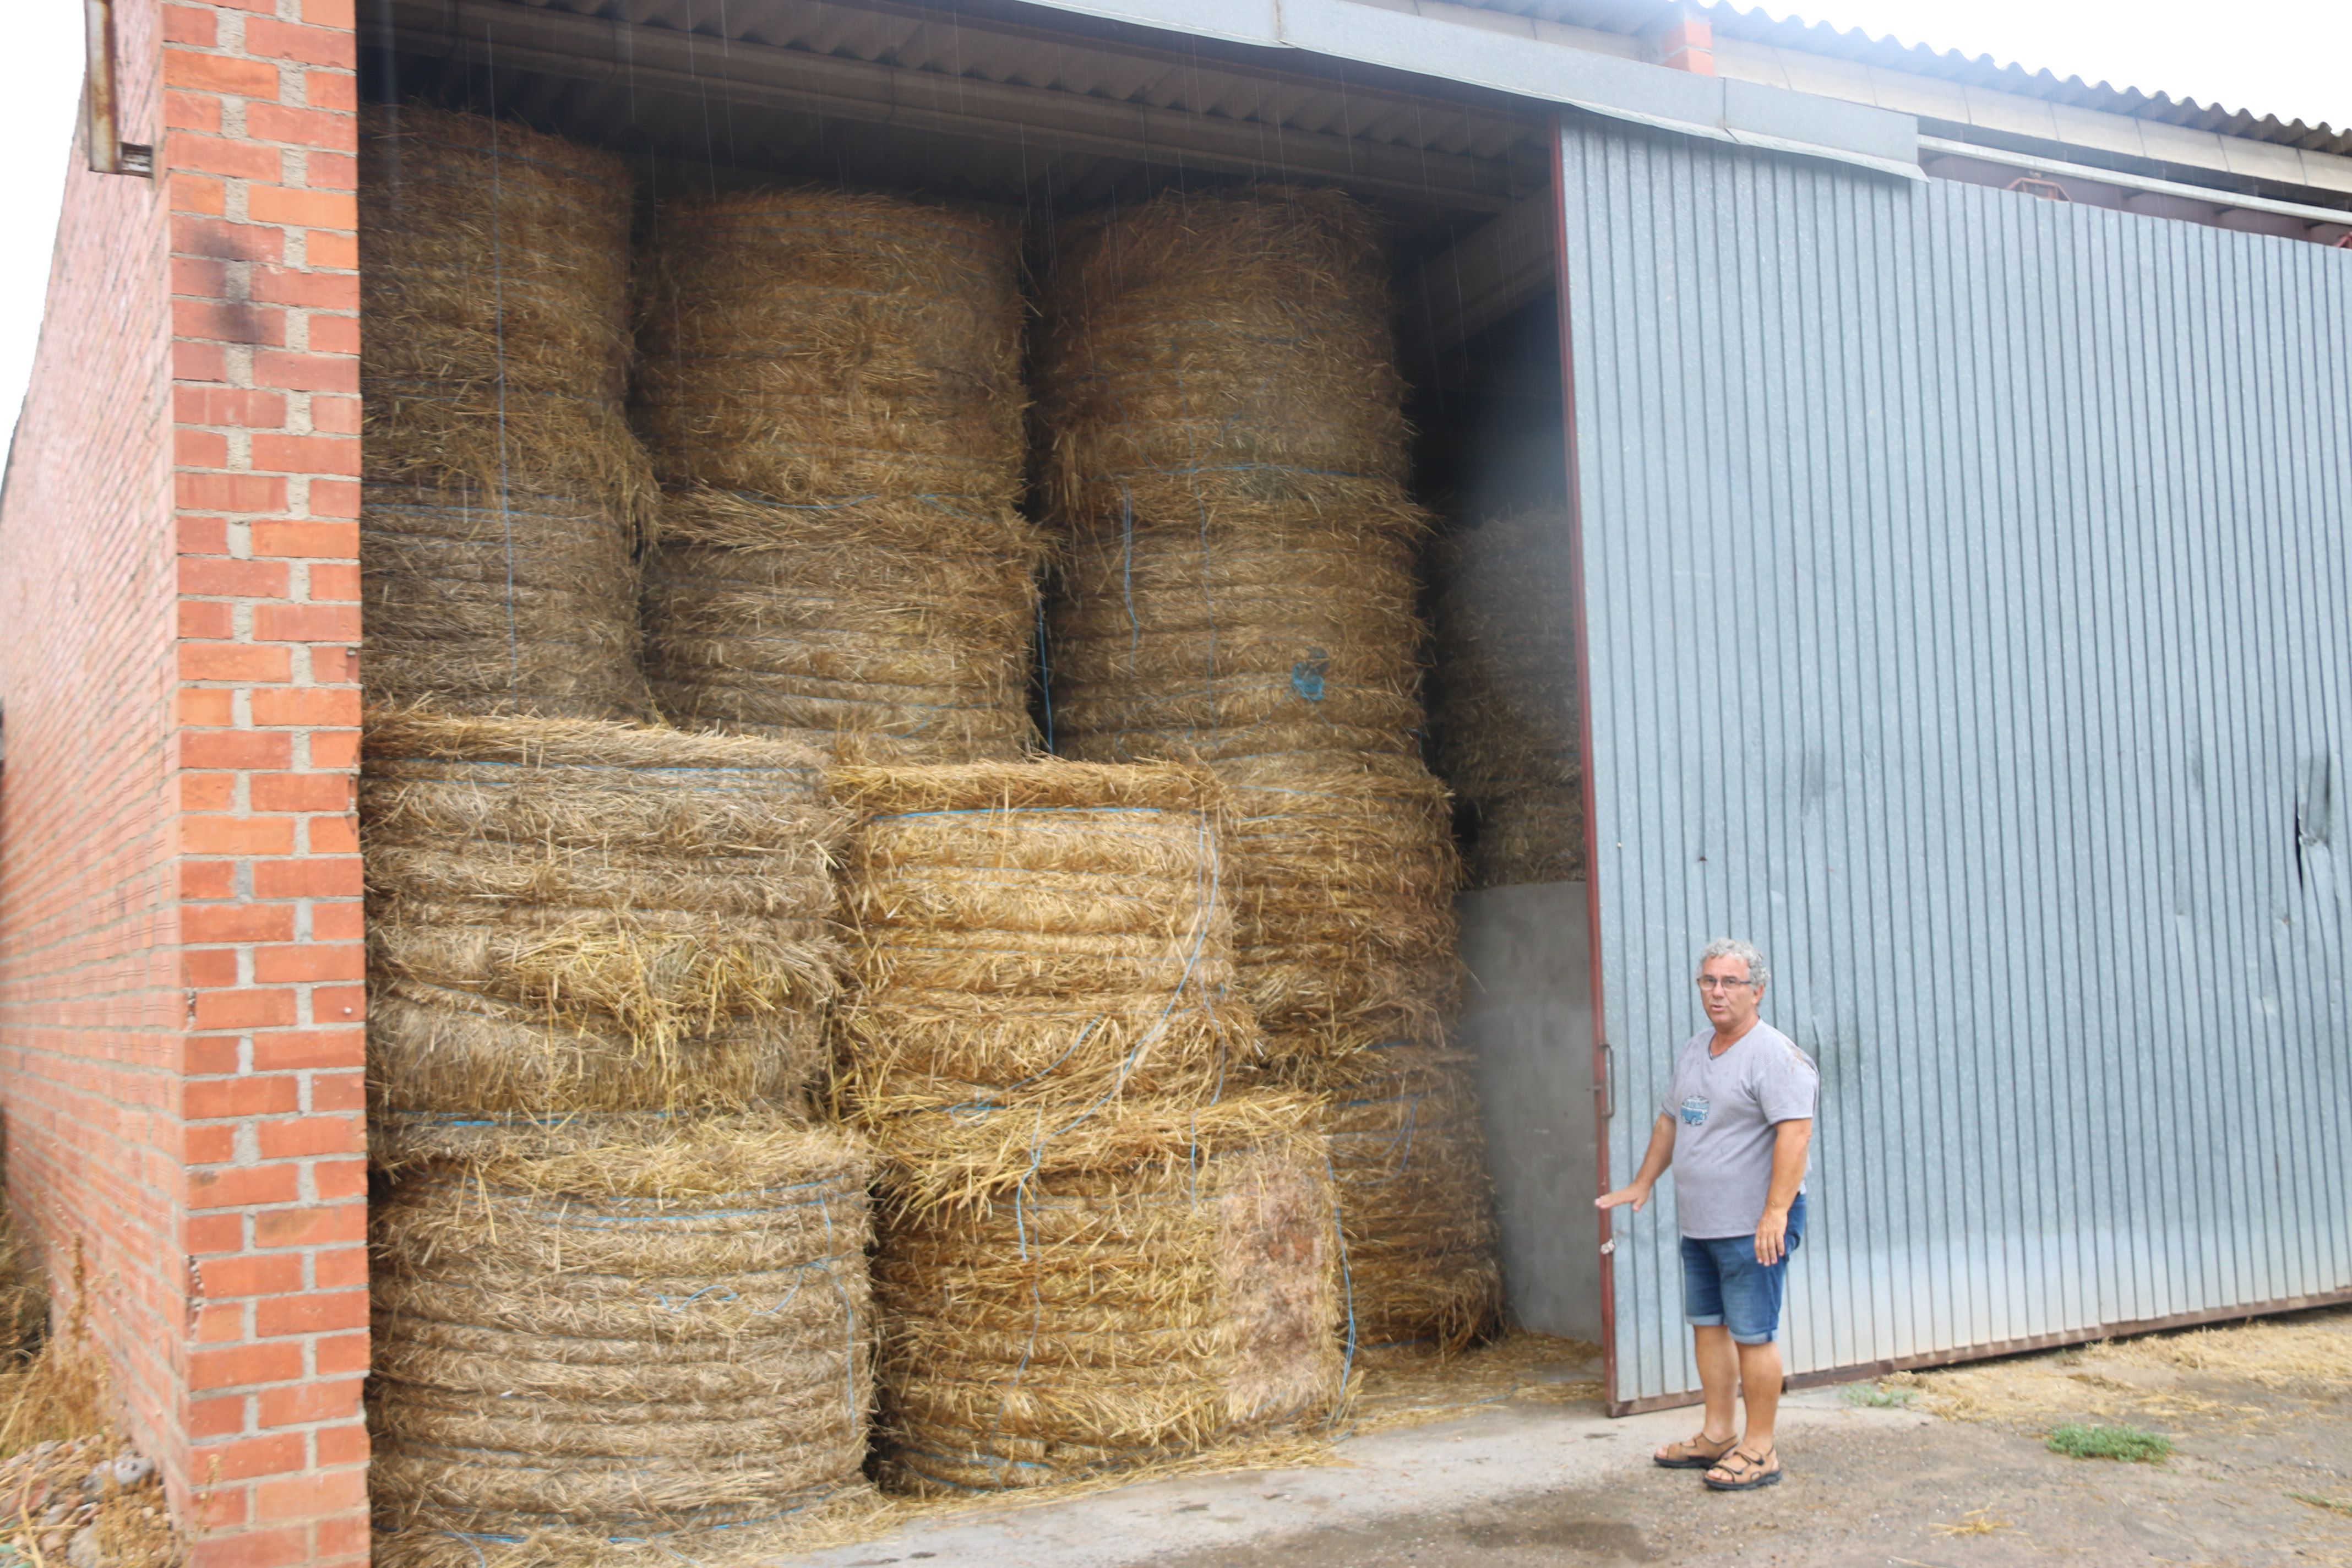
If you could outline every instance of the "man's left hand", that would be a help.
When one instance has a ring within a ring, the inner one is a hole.
[[[1767,1209],[1755,1232],[1756,1257],[1759,1264],[1768,1267],[1777,1263],[1786,1255],[1786,1237],[1787,1216],[1786,1212],[1776,1214]]]

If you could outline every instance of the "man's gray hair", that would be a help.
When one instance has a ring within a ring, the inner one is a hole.
[[[1707,962],[1719,958],[1736,958],[1745,963],[1749,983],[1760,986],[1769,980],[1769,970],[1760,951],[1751,943],[1738,939],[1722,938],[1710,942],[1699,955],[1698,967],[1703,969]]]

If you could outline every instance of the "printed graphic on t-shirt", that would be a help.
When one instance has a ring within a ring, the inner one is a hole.
[[[1694,1094],[1685,1099],[1680,1108],[1681,1121],[1685,1125],[1695,1128],[1704,1125],[1711,1110],[1711,1102],[1703,1096]]]

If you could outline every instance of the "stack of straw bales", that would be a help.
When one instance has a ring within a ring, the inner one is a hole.
[[[1217,846],[1223,793],[1210,775],[1177,766],[1092,766],[1047,760],[1026,764],[835,770],[835,793],[856,817],[845,875],[857,984],[840,1010],[839,1108],[877,1143],[882,1217],[875,1280],[885,1320],[880,1376],[887,1475],[926,1491],[1020,1487],[1128,1466],[1330,1410],[1345,1376],[1332,1329],[1341,1311],[1330,1183],[1314,1102],[1294,1094],[1231,1088],[1259,1043],[1250,1014],[1224,997],[1234,965]]]
[[[655,218],[640,304],[637,417],[667,493],[662,541],[646,567],[647,664],[657,702],[674,720],[759,733],[860,732],[862,756],[938,763],[1016,758],[1031,738],[1030,665],[1043,536],[1015,510],[1024,482],[1019,232],[983,214],[879,195],[803,188],[664,203]]]
[[[841,825],[822,798],[818,755],[795,743],[564,720],[468,718],[387,710],[366,726],[359,815],[369,883],[372,1153],[384,1180],[374,1215],[375,1500],[401,1553],[434,1536],[612,1535],[757,1521],[858,1481],[872,1329],[864,1257],[867,1158],[852,1136],[805,1121],[839,962],[831,879]]]
[[[634,552],[658,498],[646,458],[625,421],[632,180],[610,155],[505,121],[407,104],[364,110],[361,143],[363,684],[376,703],[429,702],[453,711],[609,719],[644,714]]]
[[[1573,635],[1567,517],[1556,509],[1509,511],[1468,524],[1444,539],[1434,617],[1438,632],[1440,695],[1433,729],[1438,764],[1474,816],[1469,863],[1473,886],[1488,887],[1584,879],[1584,836],[1579,739],[1580,692]]]
[[[1355,1316],[1379,1338],[1462,1340],[1487,1327],[1498,1308],[1489,1190],[1474,1114],[1443,1140],[1409,1136],[1418,1106],[1472,1106],[1468,1076],[1444,1044],[1462,988],[1452,900],[1460,875],[1444,791],[1421,763],[1416,555],[1429,523],[1403,488],[1410,459],[1393,349],[1389,275],[1372,214],[1341,193],[1266,187],[1162,197],[1073,222],[1059,233],[1039,362],[1045,492],[1066,541],[1063,595],[1050,616],[1049,712],[1056,749],[1087,759],[1193,757],[1215,770],[1234,792],[1230,858],[1242,994],[1265,1020],[1275,1077],[1318,1094],[1330,1131],[1349,1247],[1389,1261],[1355,1282]]]
[[[378,1127],[374,1156],[394,1173],[373,1216],[375,1352],[369,1408],[375,1445],[371,1479],[389,1561],[432,1551],[446,1531],[469,1537],[642,1538],[689,1527],[761,1523],[853,1485],[865,1458],[870,1392],[867,1161],[852,1137],[772,1116],[688,1121],[626,1116],[579,1118],[548,1127],[482,1131],[407,1117]]]

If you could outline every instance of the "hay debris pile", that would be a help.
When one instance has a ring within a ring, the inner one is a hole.
[[[369,911],[371,1152],[380,1176],[373,1225],[375,1501],[395,1557],[427,1556],[439,1534],[614,1536],[755,1521],[859,1480],[873,1321],[866,1303],[866,1157],[853,1136],[805,1121],[841,955],[831,922],[841,819],[822,798],[818,755],[797,743],[567,720],[467,718],[388,710],[365,726],[360,810]]]
[[[879,195],[802,188],[666,202],[655,217],[640,303],[641,364],[635,415],[667,493],[662,542],[646,566],[647,664],[657,702],[675,721],[751,732],[861,732],[861,755],[942,763],[1018,756],[1033,732],[1027,710],[1042,535],[1016,511],[1024,477],[1019,235],[1013,226],[982,214]]]
[[[1232,789],[1230,885],[1236,913],[1238,989],[1266,1027],[1273,1077],[1318,1094],[1332,1131],[1361,1131],[1362,1107],[1421,1105],[1438,1079],[1445,1104],[1474,1106],[1468,1077],[1443,1047],[1462,986],[1452,900],[1460,876],[1444,790],[1421,763],[1416,556],[1429,521],[1403,488],[1409,464],[1387,264],[1371,212],[1339,192],[1262,188],[1163,196],[1066,225],[1057,237],[1038,372],[1045,483],[1067,559],[1049,623],[1047,693],[1055,749],[1085,759],[1199,758]],[[1333,1146],[1349,1247],[1392,1264],[1355,1279],[1355,1317],[1379,1338],[1461,1340],[1489,1327],[1499,1307],[1490,1198],[1475,1112],[1446,1139],[1390,1143],[1342,1135]]]
[[[407,1118],[378,1130],[374,1156],[394,1176],[373,1216],[374,1367],[370,1391],[372,1485],[381,1525],[429,1553],[435,1535],[633,1537],[763,1521],[839,1490],[860,1472],[870,1391],[867,1160],[853,1137],[772,1115],[740,1118],[588,1117],[538,1129],[470,1130]]]
[[[478,713],[608,719],[644,715],[634,552],[657,498],[646,458],[625,421],[632,179],[611,155],[509,122],[411,104],[363,110],[361,170],[363,681],[371,700]]]
[[[1329,1411],[1342,1389],[1338,1246],[1317,1107],[1300,1096],[1231,1087],[1259,1047],[1255,1021],[1225,994],[1234,967],[1217,843],[1223,795],[1212,776],[1179,766],[1089,766],[1047,760],[1025,764],[834,771],[835,793],[856,817],[845,873],[856,981],[838,1020],[838,1108],[876,1141],[882,1209],[875,1281],[884,1318],[880,1378],[886,1477],[915,1490],[1016,1488],[1128,1466]]]
[[[1440,652],[1434,738],[1438,766],[1472,812],[1469,875],[1476,887],[1584,879],[1584,838],[1579,734],[1580,691],[1573,634],[1566,516],[1555,510],[1506,512],[1463,527],[1444,539],[1434,615]]]

